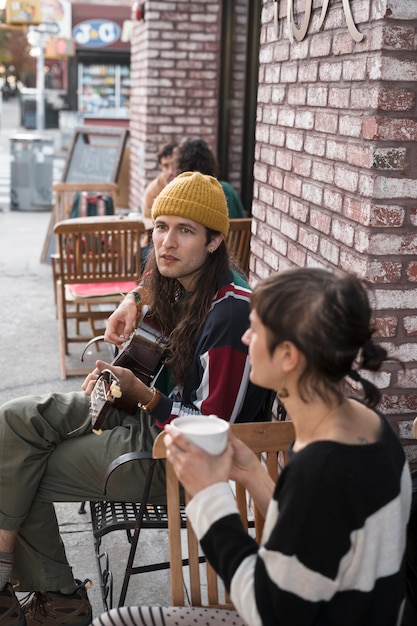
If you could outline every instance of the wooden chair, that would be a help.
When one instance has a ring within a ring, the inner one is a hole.
[[[229,251],[235,258],[246,276],[249,274],[250,247],[251,235],[252,218],[238,218],[229,220],[229,233],[226,241]]]
[[[52,186],[52,191],[55,198],[47,233],[41,255],[41,262],[45,262],[48,256],[55,253],[53,235],[54,226],[58,222],[68,218],[76,193],[85,191],[91,194],[96,193],[104,194],[112,197],[115,210],[119,187],[117,183],[82,183],[84,182],[70,183],[60,182]]]
[[[69,375],[84,375],[89,372],[84,368],[66,368],[66,357],[69,353],[69,344],[75,342],[85,344],[98,333],[95,324],[95,320],[105,320],[123,298],[125,294],[136,286],[140,276],[140,240],[145,230],[144,224],[140,219],[115,216],[67,219],[57,223],[54,230],[56,236],[58,253],[53,262],[53,278],[56,291],[61,367],[61,375],[64,380]],[[89,334],[81,334],[79,325],[86,321],[91,329]],[[75,332],[70,332],[69,320],[75,320]]]
[[[189,597],[192,606],[230,608],[232,605],[217,575],[208,563],[205,564],[205,575],[202,576],[200,563],[201,559],[198,543],[191,526],[187,522],[187,537],[185,541],[181,531],[182,523],[180,512],[180,491],[179,484],[172,466],[168,461],[166,467],[167,500],[168,514],[168,533],[170,569],[171,605],[176,606],[185,606],[184,558],[189,564]],[[231,429],[233,434],[243,441],[260,457],[264,459],[266,469],[275,483],[283,465],[287,462],[289,448],[294,438],[294,430],[292,421],[283,422],[267,422],[232,424]],[[255,538],[259,543],[265,520],[255,506],[251,507],[251,502],[244,488],[238,484],[233,484],[237,503],[244,527],[248,530],[253,528]],[[165,432],[161,432],[153,444],[153,458],[165,458],[166,454],[164,442]],[[206,583],[206,590],[202,590],[202,581]]]
[[[116,458],[109,466],[103,480],[103,493],[106,494],[108,479],[122,465],[139,460],[149,464],[146,483],[136,502],[123,502],[106,500],[90,502],[91,521],[94,540],[94,547],[100,582],[100,586],[103,604],[105,611],[113,607],[113,577],[108,553],[102,545],[103,539],[106,535],[115,531],[125,531],[129,545],[128,554],[118,601],[118,606],[124,605],[131,576],[142,573],[170,568],[169,561],[156,562],[146,565],[135,564],[137,548],[142,529],[168,529],[168,518],[166,506],[148,504],[148,496],[152,478],[157,459],[153,457],[151,452],[140,451],[124,454]],[[271,391],[265,403],[263,415],[265,421],[270,421],[274,415],[280,420],[286,420],[285,410],[277,398],[275,392]],[[185,527],[186,522],[185,507],[180,505],[181,526]],[[78,512],[85,513],[85,502],[82,502]],[[185,557],[184,564],[188,561]]]

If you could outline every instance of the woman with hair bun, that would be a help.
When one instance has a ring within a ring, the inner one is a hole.
[[[387,356],[386,349],[374,342],[368,293],[360,280],[352,275],[315,268],[299,268],[271,275],[256,286],[251,297],[251,325],[243,337],[251,359],[251,382],[276,390],[296,430],[289,460],[275,486],[256,457],[243,443],[231,436],[227,450],[219,457],[210,456],[180,434],[167,427],[167,457],[191,498],[186,511],[208,559],[225,582],[237,611],[219,615],[219,611],[188,608],[120,608],[95,620],[94,626],[128,626],[144,624],[211,624],[215,623],[282,626],[395,626],[401,623],[405,599],[405,545],[411,498],[411,482],[409,468],[400,442],[384,416],[376,408],[380,395],[375,385],[362,375],[361,370],[377,371]],[[238,479],[247,489],[266,518],[261,547],[245,532],[227,479]],[[363,392],[362,401],[346,395],[346,383],[350,377]]]

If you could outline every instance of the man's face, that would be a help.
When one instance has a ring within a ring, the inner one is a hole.
[[[152,235],[158,269],[163,276],[178,279],[186,291],[191,291],[194,286],[194,282],[209,252],[214,250],[221,242],[224,236],[220,235],[207,244],[207,233],[205,227],[189,219],[176,216],[158,216],[155,221]]]
[[[174,159],[173,155],[167,156],[161,158],[159,165],[166,183],[167,184],[173,180],[174,176]]]

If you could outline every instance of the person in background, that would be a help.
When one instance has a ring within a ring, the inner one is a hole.
[[[204,174],[218,178],[218,164],[214,155],[207,144],[203,139],[196,138],[194,139],[184,139],[174,151],[174,167],[176,174],[187,171],[198,171]],[[219,180],[226,197],[229,218],[232,219],[245,217],[245,211],[241,199],[233,187],[226,181]]]
[[[229,226],[225,197],[217,179],[191,172],[180,175],[166,186],[154,202],[152,211],[154,248],[149,258],[142,284],[127,296],[108,320],[104,339],[120,347],[132,335],[144,300],[162,336],[169,338],[162,360],[163,369],[151,385],[145,384],[128,369],[97,361],[95,370],[87,376],[80,392],[58,393],[18,398],[0,407],[0,626],[88,626],[93,618],[87,591],[91,581],[75,579],[66,555],[54,509],[54,502],[77,502],[91,500],[135,501],[146,480],[148,465],[136,462],[119,469],[103,494],[103,479],[110,463],[122,454],[135,450],[152,450],[154,439],[167,423],[180,414],[199,416],[213,413],[230,422],[263,419],[269,393],[249,381],[249,360],[247,347],[239,340],[249,325],[250,288],[230,262],[225,241]],[[118,377],[123,407],[116,403],[107,413],[100,437],[93,433],[90,412],[90,395],[103,369],[109,369]],[[163,462],[153,476],[150,502],[165,502],[165,475]],[[22,607],[14,591],[34,592]]]
[[[167,425],[167,457],[191,498],[186,511],[207,558],[224,581],[237,612],[189,607],[132,607],[115,609],[95,619],[92,626],[190,626],[218,624],[257,626],[399,626],[405,599],[405,548],[411,498],[411,476],[403,448],[385,417],[376,409],[380,394],[375,385],[358,370],[377,371],[387,356],[386,350],[374,341],[368,295],[360,280],[352,275],[315,268],[300,268],[276,273],[256,284],[251,301],[250,328],[242,335],[251,359],[250,381],[276,390],[295,427],[295,438],[288,461],[275,486],[255,454],[232,435],[224,455],[212,457]],[[243,483],[266,519],[260,547],[244,529],[228,481],[229,477]],[[347,377],[363,387],[363,401],[345,395]]]
[[[157,156],[160,170],[161,168],[161,173],[153,180],[148,184],[145,190],[142,209],[143,216],[147,218],[151,218],[151,211],[153,202],[158,195],[165,187],[168,183],[172,181],[175,175],[173,160],[174,160],[173,153],[178,144],[175,143],[169,143],[164,145]]]

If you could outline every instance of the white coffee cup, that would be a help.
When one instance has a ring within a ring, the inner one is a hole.
[[[171,427],[180,432],[197,445],[212,455],[219,455],[223,453],[227,446],[229,426],[228,422],[213,415],[191,415],[176,418],[170,422]]]

